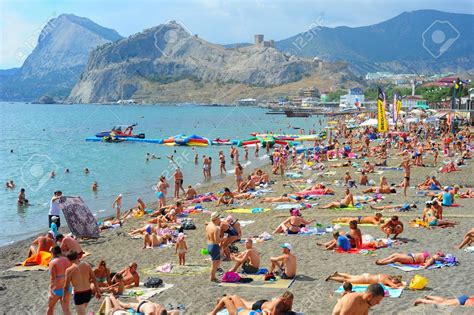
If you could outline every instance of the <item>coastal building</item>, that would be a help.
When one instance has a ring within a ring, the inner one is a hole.
[[[365,99],[363,92],[360,88],[351,88],[353,89],[349,89],[347,94],[340,96],[340,107],[359,107],[364,103]]]
[[[301,99],[301,107],[314,107],[318,105],[319,103],[319,98],[313,97],[305,97]]]
[[[402,98],[402,108],[411,110],[412,109],[417,109],[415,108],[422,109],[428,109],[429,107],[427,103],[427,100],[423,99],[423,97],[419,95],[409,95]]]
[[[308,88],[300,88],[298,91],[298,96],[304,98],[319,98],[320,96],[320,91],[315,87],[310,87]]]

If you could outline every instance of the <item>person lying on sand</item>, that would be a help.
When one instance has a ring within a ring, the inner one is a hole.
[[[177,214],[175,209],[171,209],[170,212],[167,213],[163,215],[161,215],[153,219],[148,220],[148,221],[146,222],[151,224],[160,222],[162,224],[167,224],[165,223],[173,224],[177,223]]]
[[[175,205],[169,205],[162,207],[150,214],[150,217],[155,217],[164,215],[168,213],[172,210],[175,210],[175,213],[178,214],[182,214],[184,211],[184,207],[182,202],[181,201],[177,201]]]
[[[404,287],[404,286],[401,280],[402,276],[398,276],[383,274],[372,274],[366,273],[359,275],[353,275],[345,273],[340,273],[336,271],[334,274],[325,279],[325,281],[334,281],[342,283],[347,282],[354,284],[370,284],[379,283],[388,287],[395,288]]]
[[[237,272],[242,265],[242,271],[248,274],[254,274],[259,271],[260,263],[260,256],[258,252],[253,248],[253,242],[251,238],[246,238],[245,244],[246,250],[238,254],[230,253],[231,260],[235,262],[234,267],[229,271]]]
[[[404,228],[403,223],[399,220],[398,216],[392,216],[392,218],[381,226],[381,230],[385,233],[387,238],[389,238],[393,233],[393,239],[396,239],[398,235],[402,233]]]
[[[28,258],[41,252],[42,251],[47,252],[51,252],[51,250],[56,244],[53,237],[53,233],[52,231],[48,231],[48,233],[44,236],[40,236],[33,241],[32,244],[29,248],[28,254]]]
[[[234,203],[234,196],[228,187],[224,188],[224,192],[222,196],[218,199],[217,206],[221,205],[222,204],[226,205],[230,205]]]
[[[402,204],[392,205],[376,206],[370,205],[371,209],[378,210],[382,210],[380,211],[387,210],[393,210],[402,212],[411,210],[412,209],[416,209],[417,207],[417,205],[413,203],[412,204],[406,203]]]
[[[283,202],[300,203],[303,199],[304,198],[300,196],[290,197],[285,193],[280,197],[267,197],[259,199],[260,203],[272,203]]]
[[[395,253],[386,258],[377,260],[374,262],[378,265],[385,265],[393,263],[408,264],[420,264],[422,267],[424,269],[432,265],[437,261],[444,261],[445,255],[444,253],[440,252],[432,256],[430,256],[429,252],[425,251],[423,252],[403,254],[399,253]]]
[[[362,224],[371,224],[378,225],[382,223],[384,221],[382,213],[377,213],[373,216],[368,216],[362,217],[364,216],[352,217],[339,217],[333,220],[332,219],[332,223],[348,223],[351,221],[357,221],[357,223]]]
[[[165,234],[157,235],[156,230],[151,230],[153,231],[149,234],[145,234],[144,240],[144,244],[142,248],[143,249],[149,249],[153,248],[158,247],[163,244],[164,245],[168,244],[172,239],[172,236],[169,234]]]
[[[392,188],[389,186],[384,186],[380,187],[371,187],[364,190],[363,191],[364,194],[367,193],[387,194],[392,194],[396,193],[396,189]]]
[[[140,282],[140,278],[137,272],[137,263],[133,262],[135,263],[132,263],[127,267],[123,269],[115,275],[112,279],[112,284],[115,284],[119,282],[117,275],[121,275],[124,283],[124,288],[129,288],[138,287]]]
[[[296,275],[297,265],[296,256],[292,252],[292,247],[290,243],[285,243],[280,245],[283,251],[283,255],[276,257],[270,257],[271,267],[270,265],[269,274],[273,274],[274,271],[277,270],[281,279],[293,279]]]
[[[229,315],[243,315],[272,314],[277,315],[290,314],[292,309],[293,301],[294,297],[292,293],[286,290],[283,295],[270,301],[265,299],[259,300],[253,303],[247,301],[236,295],[225,296],[219,300],[213,310],[208,315],[215,315],[224,309],[227,309]]]
[[[350,206],[350,205],[354,205],[354,199],[352,194],[348,188],[346,188],[345,191],[345,197],[339,202],[332,202],[324,206],[320,206],[319,208],[321,209],[338,208],[346,208]]]
[[[179,315],[181,311],[177,310],[168,310],[163,306],[157,303],[154,303],[146,300],[142,300],[137,303],[126,303],[122,302],[113,296],[109,296],[104,299],[100,308],[99,314],[110,315],[124,315],[129,314],[127,310],[132,309],[136,313],[147,315],[161,315],[165,314],[172,315]]]
[[[301,228],[314,222],[315,220],[308,221],[302,218],[301,216],[301,212],[297,209],[293,209],[289,211],[291,216],[281,223],[273,232],[273,234],[282,233],[294,234],[298,234]]]
[[[368,287],[366,292],[356,292],[347,294],[338,301],[333,310],[333,315],[354,314],[368,314],[370,308],[380,303],[384,299],[385,293],[383,287],[379,284],[370,284]]]
[[[353,164],[349,161],[344,161],[346,162],[338,163],[328,166],[334,168],[347,167],[352,165]]]
[[[470,228],[472,229],[470,230],[464,235],[463,240],[459,245],[455,246],[455,248],[460,249],[467,245],[469,246],[474,243],[474,228]]]
[[[474,296],[462,295],[456,298],[448,298],[437,296],[425,296],[424,298],[420,298],[415,300],[414,305],[417,306],[421,304],[430,304],[450,306],[463,306],[474,307]]]

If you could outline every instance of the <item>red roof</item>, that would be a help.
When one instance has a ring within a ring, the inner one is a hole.
[[[436,81],[430,82],[428,82],[422,85],[424,87],[435,86],[440,87],[452,85],[455,80],[457,80],[457,77],[445,77]]]

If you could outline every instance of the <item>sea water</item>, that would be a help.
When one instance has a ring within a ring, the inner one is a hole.
[[[113,213],[112,202],[119,193],[123,194],[123,210],[135,205],[137,197],[142,197],[146,203],[156,200],[154,188],[161,174],[169,179],[170,187],[168,196],[173,196],[173,175],[175,165],[166,157],[172,155],[182,169],[184,176],[184,187],[190,184],[203,193],[202,155],[212,156],[212,182],[223,178],[219,175],[218,152],[222,149],[226,156],[226,166],[229,171],[235,167],[230,163],[229,146],[190,147],[186,146],[166,146],[158,144],[126,142],[118,143],[86,142],[85,138],[93,136],[98,132],[110,129],[113,125],[138,123],[133,133],[145,133],[147,138],[163,139],[182,133],[189,135],[194,134],[211,139],[248,139],[251,132],[300,133],[294,127],[319,130],[325,123],[322,117],[302,118],[290,118],[280,115],[266,115],[266,109],[246,107],[216,107],[189,105],[42,105],[19,103],[0,103],[1,122],[0,141],[0,171],[3,188],[0,189],[0,245],[4,245],[47,230],[49,202],[54,191],[61,190],[65,196],[80,196],[98,218]],[[268,161],[264,148],[260,148],[260,158],[254,158],[254,148],[249,148],[249,161],[243,161],[244,149],[239,147],[241,161],[249,169]],[[19,207],[16,201],[20,188],[26,188],[26,197],[31,205],[27,207]],[[5,182],[12,179],[17,185],[15,190],[6,190]],[[152,159],[147,162],[145,158],[146,153],[154,154],[162,159]],[[91,186],[97,180],[98,192],[92,192]],[[196,152],[200,155],[198,164],[193,163]],[[91,171],[88,175],[83,171],[86,167]],[[55,178],[49,178],[52,171],[56,173]],[[67,167],[71,172],[65,173]]]

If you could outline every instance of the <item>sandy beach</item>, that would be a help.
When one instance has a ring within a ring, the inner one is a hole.
[[[209,281],[208,272],[181,276],[164,274],[160,277],[167,283],[174,284],[172,288],[149,299],[164,305],[171,304],[175,306],[180,303],[185,305],[187,314],[205,314],[212,310],[216,300],[224,294],[236,294],[251,301],[276,297],[289,290],[295,295],[293,310],[307,314],[330,314],[339,297],[334,292],[341,284],[333,282],[324,282],[325,278],[336,271],[354,274],[371,273],[401,274],[408,283],[413,275],[419,274],[430,279],[427,288],[422,291],[404,290],[400,298],[385,298],[382,303],[372,309],[372,313],[389,314],[423,314],[427,313],[456,314],[470,313],[468,308],[448,308],[423,305],[414,307],[413,302],[424,295],[457,296],[464,294],[473,296],[472,285],[473,276],[472,254],[453,248],[468,230],[474,226],[474,217],[472,210],[474,203],[472,199],[455,199],[462,206],[455,208],[444,208],[444,217],[461,223],[454,228],[442,228],[429,229],[409,227],[408,221],[421,215],[426,197],[415,194],[416,189],[409,189],[407,200],[403,198],[402,190],[398,189],[398,194],[387,195],[378,205],[399,204],[406,201],[418,203],[416,211],[397,213],[405,225],[405,230],[401,236],[405,241],[392,247],[376,250],[374,256],[341,254],[323,250],[316,245],[316,241],[327,241],[331,239],[331,234],[312,236],[274,235],[273,239],[255,245],[262,258],[262,267],[269,268],[269,257],[280,255],[279,243],[291,242],[298,262],[297,279],[288,289],[242,287],[223,287]],[[47,271],[12,272],[7,270],[25,258],[31,238],[0,249],[0,285],[7,287],[0,291],[1,314],[42,314],[46,309],[49,280]],[[178,263],[174,248],[152,249],[142,249],[142,239],[131,239],[127,233],[134,228],[143,226],[145,219],[128,219],[122,228],[104,231],[99,239],[81,241],[82,248],[92,254],[84,260],[94,265],[104,258],[112,271],[118,271],[131,262],[137,262],[141,281],[147,278],[146,271],[168,262]],[[376,266],[375,260],[388,256],[392,253],[420,252],[425,250],[434,253],[439,250],[455,255],[460,264],[451,268],[405,272],[386,266]],[[237,219],[255,221],[243,228],[243,236],[256,236],[265,231],[271,233],[276,226],[288,216],[287,211],[274,210],[275,204],[266,204],[273,211],[257,214],[236,214]],[[209,266],[209,256],[200,255],[200,249],[205,247],[204,224],[209,218],[208,214],[191,215],[198,229],[186,231],[189,252],[186,257],[187,264]],[[303,210],[304,219],[315,219],[324,226],[330,225],[331,220],[340,216],[356,216],[371,215],[375,212],[367,204],[363,210],[351,211],[322,210],[315,207]],[[446,174],[435,173],[443,185],[461,185],[465,187],[474,187],[473,164],[469,164],[460,171]],[[342,198],[343,188],[334,186],[334,179],[341,179],[346,170],[350,170],[353,177],[357,178],[353,168],[334,168],[335,175],[318,179],[314,172],[305,171],[304,175],[326,183],[337,192],[334,196],[321,196],[320,200],[310,202],[322,204]],[[274,192],[266,196],[278,196],[285,192],[301,190],[282,185],[288,183],[288,179],[273,175],[271,179],[277,181],[272,187]],[[436,167],[412,167],[412,185],[421,182],[427,174],[434,174]],[[198,193],[216,191],[226,186],[235,187],[233,177],[227,177],[221,183],[201,187]],[[399,183],[402,177],[402,171],[387,170],[383,173],[390,183]],[[361,227],[362,232],[380,238],[384,236],[378,227]],[[219,210],[225,215],[226,206],[217,207],[215,202],[202,204],[209,211]],[[401,160],[394,153],[388,160],[388,166],[398,166]],[[93,299],[89,306],[89,311],[97,311],[101,302]],[[263,207],[257,200],[249,200],[246,208]],[[352,188],[353,195],[361,195],[364,187]],[[232,262],[223,262],[221,266],[225,271],[232,266]],[[379,174],[371,174],[369,178],[378,182]],[[385,211],[383,216],[390,217],[394,212]],[[59,305],[56,305],[56,313],[61,313]],[[270,172],[270,166],[265,166],[265,170]],[[427,157],[429,163],[433,157]],[[251,170],[245,169],[245,175]],[[244,244],[238,244],[240,250]],[[38,218],[42,223],[44,218]]]

